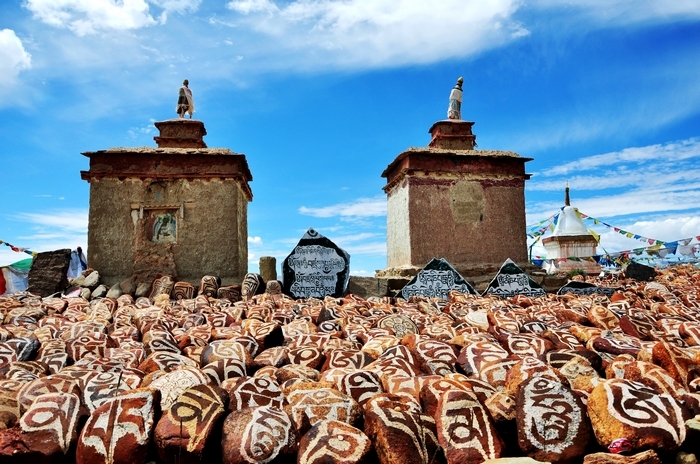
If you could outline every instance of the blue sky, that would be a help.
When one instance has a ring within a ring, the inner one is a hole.
[[[0,5],[0,135],[2,146],[0,181],[5,202],[0,215],[0,240],[39,251],[86,245],[89,185],[79,177],[89,161],[79,153],[113,147],[155,146],[153,121],[173,118],[178,88],[188,77],[196,102],[196,118],[205,122],[209,147],[225,147],[246,155],[253,175],[253,202],[248,205],[250,269],[256,271],[259,256],[274,255],[280,263],[308,227],[312,226],[350,252],[353,274],[370,275],[386,266],[386,203],[381,172],[403,149],[427,145],[431,123],[446,117],[448,93],[459,75],[465,77],[462,118],[473,121],[479,148],[509,150],[534,159],[526,168],[533,175],[526,187],[528,225],[550,216],[562,205],[564,184],[569,180],[574,205],[587,214],[640,235],[668,241],[700,235],[700,3],[695,0],[576,0],[565,2],[550,0],[341,0],[4,0]],[[603,229],[602,243],[609,252],[640,247],[640,243]],[[0,245],[0,266],[26,257]]]

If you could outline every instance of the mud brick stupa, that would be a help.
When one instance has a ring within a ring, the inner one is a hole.
[[[252,178],[245,156],[224,148],[208,148],[203,140],[206,131],[202,121],[178,118],[154,123],[161,133],[155,139],[158,148],[117,148],[83,153],[90,161],[90,170],[81,172],[82,178],[90,183],[90,201],[88,239],[90,267],[98,269],[104,282],[112,284],[128,279],[138,282],[152,280],[156,274],[168,274],[182,281],[198,284],[201,276],[209,274],[221,277],[223,286],[241,282],[247,271],[247,207],[253,196],[249,184]]]
[[[494,272],[508,257],[519,265],[527,266],[527,253],[524,187],[530,175],[525,173],[525,163],[530,160],[510,151],[475,150],[476,137],[472,132],[473,122],[462,120],[459,105],[461,101],[461,78],[450,97],[449,119],[436,122],[429,130],[432,137],[428,147],[410,148],[397,156],[382,173],[387,182],[384,188],[388,198],[387,227],[388,269],[378,272],[377,276],[411,275],[424,266],[433,258],[444,258],[465,276]]]

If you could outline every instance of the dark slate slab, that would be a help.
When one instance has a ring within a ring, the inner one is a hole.
[[[28,276],[28,286],[27,291],[36,295],[43,297],[47,297],[56,293],[61,292],[68,287],[67,272],[69,268],[71,259],[71,249],[62,249],[58,250],[38,253],[33,260]]]
[[[532,279],[510,259],[507,259],[501,267],[497,274],[487,287],[483,294],[492,294],[504,297],[511,297],[519,294],[534,297],[544,296],[546,293],[544,289]]]
[[[624,272],[625,277],[634,279],[638,281],[647,281],[651,280],[656,276],[656,272],[655,268],[632,261],[626,268]]]
[[[557,292],[558,295],[563,295],[568,293],[580,295],[586,295],[601,294],[610,297],[615,293],[616,289],[607,287],[600,287],[590,283],[575,281],[570,281],[559,289]]]
[[[326,296],[341,297],[345,295],[350,275],[350,255],[330,240],[310,227],[301,239],[290,255],[285,258],[282,268],[284,277],[283,288],[285,293],[294,298],[322,298]]]
[[[468,294],[478,294],[474,288],[444,259],[433,258],[418,274],[403,287],[400,294],[402,298],[407,299],[411,296],[422,296],[422,297],[447,299],[449,291],[456,290]]]

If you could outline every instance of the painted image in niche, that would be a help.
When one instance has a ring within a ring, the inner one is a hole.
[[[177,237],[177,225],[175,213],[167,212],[165,213],[157,213],[151,216],[150,225],[151,241],[157,243],[168,243],[175,242]]]

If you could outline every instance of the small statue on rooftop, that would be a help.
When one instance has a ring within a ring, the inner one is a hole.
[[[191,119],[194,112],[194,102],[192,92],[188,86],[189,82],[186,78],[183,82],[183,86],[179,88],[179,93],[176,111],[179,117],[180,118],[184,118],[184,113],[189,113]]]
[[[462,93],[462,88],[463,78],[459,77],[455,86],[451,91],[449,98],[448,117],[450,119],[461,120],[461,106],[463,91]]]

